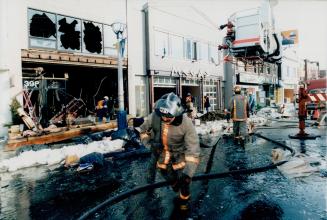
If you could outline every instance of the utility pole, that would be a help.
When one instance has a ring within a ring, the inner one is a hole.
[[[304,59],[304,65],[305,63],[304,68],[305,76],[304,77],[304,81],[307,81],[308,75],[307,64],[308,60],[306,59]]]
[[[229,101],[233,95],[233,87],[236,81],[235,78],[235,72],[233,68],[232,63],[227,60],[225,62],[225,59],[223,64],[224,76],[224,81],[225,79],[224,86],[224,108],[228,108],[228,105]],[[224,57],[228,56],[229,52],[228,49],[224,49],[223,54]],[[223,44],[226,44],[226,37],[224,37],[223,42]]]
[[[118,130],[124,129],[127,128],[127,114],[125,110],[124,109],[124,99],[123,78],[123,71],[122,66],[123,48],[124,44],[122,43],[123,39],[123,34],[126,28],[125,24],[118,22],[116,22],[111,25],[115,34],[116,34],[117,40],[117,49],[118,69],[118,96],[119,110],[117,114],[117,118]]]

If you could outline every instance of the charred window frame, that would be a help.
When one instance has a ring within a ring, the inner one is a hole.
[[[56,48],[60,51],[81,52],[82,44],[81,38],[82,36],[82,28],[81,26],[82,20],[74,17],[71,17],[57,14],[57,42],[58,48]]]
[[[57,42],[58,48],[56,49],[60,51],[77,52],[81,52],[82,50],[81,34],[82,32],[82,20],[78,18],[61,15],[57,14]]]
[[[116,45],[116,37],[110,25],[83,19],[49,12],[32,8],[28,8],[27,14],[28,16],[28,28],[29,48],[36,48],[49,49],[61,51],[66,51],[100,55],[117,56]],[[72,35],[75,40],[71,42]],[[34,23],[31,27],[32,20]],[[85,31],[85,23],[87,27]],[[61,42],[63,38],[65,42]],[[62,28],[62,23],[65,27]],[[126,52],[124,57],[127,57]],[[31,19],[35,16],[33,20]]]
[[[40,48],[57,49],[57,39],[56,14],[43,11],[41,11],[33,9],[28,9],[28,29],[29,43],[29,47],[34,48]]]
[[[83,20],[82,23],[82,51],[83,53],[96,54],[103,54],[103,24],[87,20]]]

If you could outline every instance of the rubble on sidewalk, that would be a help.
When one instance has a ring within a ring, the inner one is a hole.
[[[200,120],[203,121],[211,121],[220,120],[224,119],[224,113],[217,111],[212,111],[210,112],[209,112],[201,116],[200,115]]]
[[[19,155],[6,160],[0,161],[0,171],[15,171],[19,169],[41,165],[55,165],[63,162],[66,157],[70,155],[76,155],[80,158],[88,154],[95,152],[102,153],[102,154],[117,151],[122,151],[123,149],[124,141],[118,139],[116,140],[110,140],[94,141],[88,144],[79,144],[70,146],[66,146],[62,148],[56,149],[44,149],[36,151],[31,150],[23,152]]]
[[[27,130],[23,131],[22,134],[18,133],[9,136],[6,147],[7,150],[14,150],[19,147],[26,145],[37,144],[48,144],[70,139],[87,134],[116,128],[116,122],[111,122],[109,123],[93,125],[73,125],[69,128],[65,127],[56,127],[52,125],[45,129],[37,131]]]

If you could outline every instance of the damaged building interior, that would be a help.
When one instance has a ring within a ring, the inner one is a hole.
[[[75,117],[84,117],[95,114],[95,107],[98,101],[104,98],[104,96],[108,96],[115,108],[118,108],[117,95],[118,90],[117,79],[117,70],[113,68],[83,66],[79,66],[52,64],[28,63],[23,62],[23,85],[24,109],[31,116],[38,117],[43,128],[49,125],[50,121],[53,117],[67,108],[67,113],[73,113]],[[127,74],[124,70],[124,86],[127,90]],[[125,89],[125,103],[128,104],[127,99],[127,92]]]

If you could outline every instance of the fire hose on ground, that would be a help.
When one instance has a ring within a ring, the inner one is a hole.
[[[170,185],[170,181],[163,181],[138,187],[109,198],[96,206],[87,211],[77,219],[82,220],[86,219],[99,210],[103,208],[117,203],[129,197],[149,190],[153,190],[159,188]],[[193,177],[191,181],[197,181],[215,179],[227,177],[235,175],[246,174],[250,174],[262,172],[272,169],[274,169],[279,166],[287,162],[287,159],[279,162],[265,166],[247,169],[228,171],[230,172],[214,173],[210,173],[200,174]],[[290,151],[293,157],[295,153],[294,149],[293,149],[285,144],[279,142],[269,138],[255,132],[256,137],[262,138]],[[215,147],[220,139],[218,139]]]

